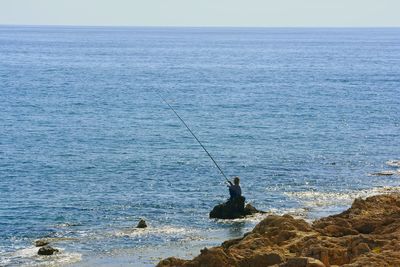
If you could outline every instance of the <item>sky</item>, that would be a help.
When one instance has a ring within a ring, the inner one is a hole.
[[[400,27],[400,0],[0,0],[0,24],[7,25],[82,25],[105,26],[204,26],[263,27]]]

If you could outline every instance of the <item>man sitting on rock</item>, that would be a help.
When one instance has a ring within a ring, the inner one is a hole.
[[[251,205],[247,204],[245,208],[245,197],[242,196],[241,188],[239,184],[240,182],[240,178],[235,176],[233,183],[228,181],[229,185],[228,185],[230,196],[227,202],[217,205],[213,209],[209,214],[210,218],[226,219],[230,219],[243,218],[244,216],[251,215],[257,213],[265,213],[256,209]]]
[[[237,198],[240,197],[241,197],[242,191],[241,193],[241,188],[239,184],[240,182],[240,178],[236,176],[234,179],[234,183],[233,185],[231,181],[228,181],[229,185],[228,186],[230,195],[230,199],[228,200],[232,201]]]

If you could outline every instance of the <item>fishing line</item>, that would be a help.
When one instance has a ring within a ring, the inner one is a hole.
[[[186,123],[175,110],[161,94],[157,89],[156,91],[159,96],[168,106],[174,113],[178,118],[184,125],[187,129],[200,145],[210,158],[223,176],[226,180],[228,182],[230,181],[217,163],[201,142],[189,127]]]

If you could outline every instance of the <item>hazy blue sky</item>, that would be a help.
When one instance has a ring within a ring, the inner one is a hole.
[[[146,26],[322,26],[400,26],[400,0],[248,0],[99,0],[0,0],[0,24],[51,24],[74,25],[123,25]]]

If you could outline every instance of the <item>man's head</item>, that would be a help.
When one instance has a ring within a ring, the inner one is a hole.
[[[239,185],[240,181],[240,179],[237,175],[234,179],[234,183],[235,185]]]

